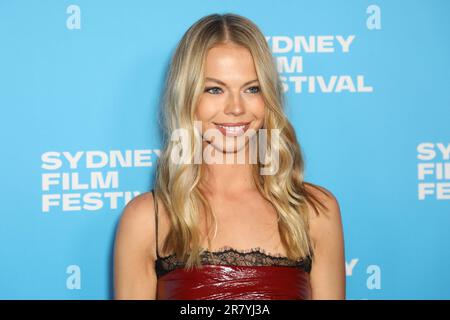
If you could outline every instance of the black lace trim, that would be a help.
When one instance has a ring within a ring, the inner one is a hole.
[[[310,256],[296,260],[292,260],[280,254],[268,254],[265,250],[258,247],[247,250],[238,250],[226,246],[217,251],[210,251],[203,248],[200,255],[201,265],[217,265],[240,266],[283,266],[300,268],[309,273],[311,270],[312,260]],[[178,268],[184,267],[185,263],[178,260],[175,254],[163,257],[158,257],[155,263],[156,274],[158,278]]]

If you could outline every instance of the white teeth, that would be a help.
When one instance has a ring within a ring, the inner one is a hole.
[[[245,127],[245,125],[241,126],[226,126],[218,125],[218,126],[223,128],[227,130],[227,131],[238,132],[244,129]]]
[[[223,131],[224,130],[223,134],[224,134],[227,136],[239,136],[243,135],[245,131],[249,124],[237,126],[229,126],[216,124],[217,127],[219,128]]]

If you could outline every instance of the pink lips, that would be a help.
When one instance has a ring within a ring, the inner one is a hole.
[[[234,137],[239,136],[245,133],[249,127],[250,126],[250,122],[237,122],[235,123],[213,123],[217,126],[216,127],[222,134],[226,136],[230,136]],[[239,129],[235,129],[236,127],[240,127]]]
[[[251,122],[238,122],[236,123],[214,123],[215,125],[230,126],[240,126],[247,125]]]

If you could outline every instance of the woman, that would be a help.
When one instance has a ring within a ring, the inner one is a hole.
[[[171,62],[163,103],[166,134],[164,149],[158,161],[157,176],[154,189],[136,197],[125,206],[116,236],[114,263],[114,286],[116,299],[345,299],[345,266],[343,232],[338,202],[328,189],[303,181],[304,163],[294,130],[283,112],[284,103],[282,86],[271,53],[264,36],[255,24],[243,17],[235,14],[212,14],[201,19],[189,28],[178,45]],[[257,162],[250,161],[255,133],[264,130],[278,132],[275,136],[267,134],[266,145],[257,144]],[[261,171],[269,164],[273,170],[268,174]],[[264,148],[269,151],[269,157],[258,152]],[[184,135],[173,135],[181,128]],[[244,154],[244,162],[236,160]],[[227,161],[214,161],[221,157]]]

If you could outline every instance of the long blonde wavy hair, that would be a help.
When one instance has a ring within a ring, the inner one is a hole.
[[[191,150],[195,150],[196,132],[194,126],[194,116],[198,99],[204,88],[204,63],[208,49],[226,43],[233,43],[247,48],[252,54],[265,105],[265,117],[263,127],[269,129],[275,128],[280,130],[279,141],[279,168],[275,175],[263,175],[259,174],[262,163],[253,164],[253,177],[260,194],[273,205],[278,214],[278,228],[282,244],[286,249],[287,257],[294,260],[307,256],[313,258],[312,245],[308,232],[309,224],[307,202],[311,204],[317,215],[324,205],[305,188],[305,184],[314,185],[303,181],[304,162],[294,129],[284,114],[284,97],[283,90],[272,54],[264,36],[257,26],[250,20],[240,15],[228,13],[226,14],[211,14],[200,19],[187,30],[178,44],[172,57],[166,79],[162,102],[164,133],[164,147],[158,160],[154,187],[155,195],[162,201],[168,214],[171,227],[163,245],[163,252],[173,251],[184,262],[186,269],[201,265],[200,254],[206,249],[201,247],[199,224],[200,212],[204,212],[217,228],[216,218],[206,198],[200,190],[199,185],[202,175],[201,164],[194,164],[193,155],[189,164],[174,163],[171,159],[172,152],[179,146],[176,141],[171,141],[171,133],[176,129],[182,128],[188,131]],[[267,138],[270,149],[270,134]]]

